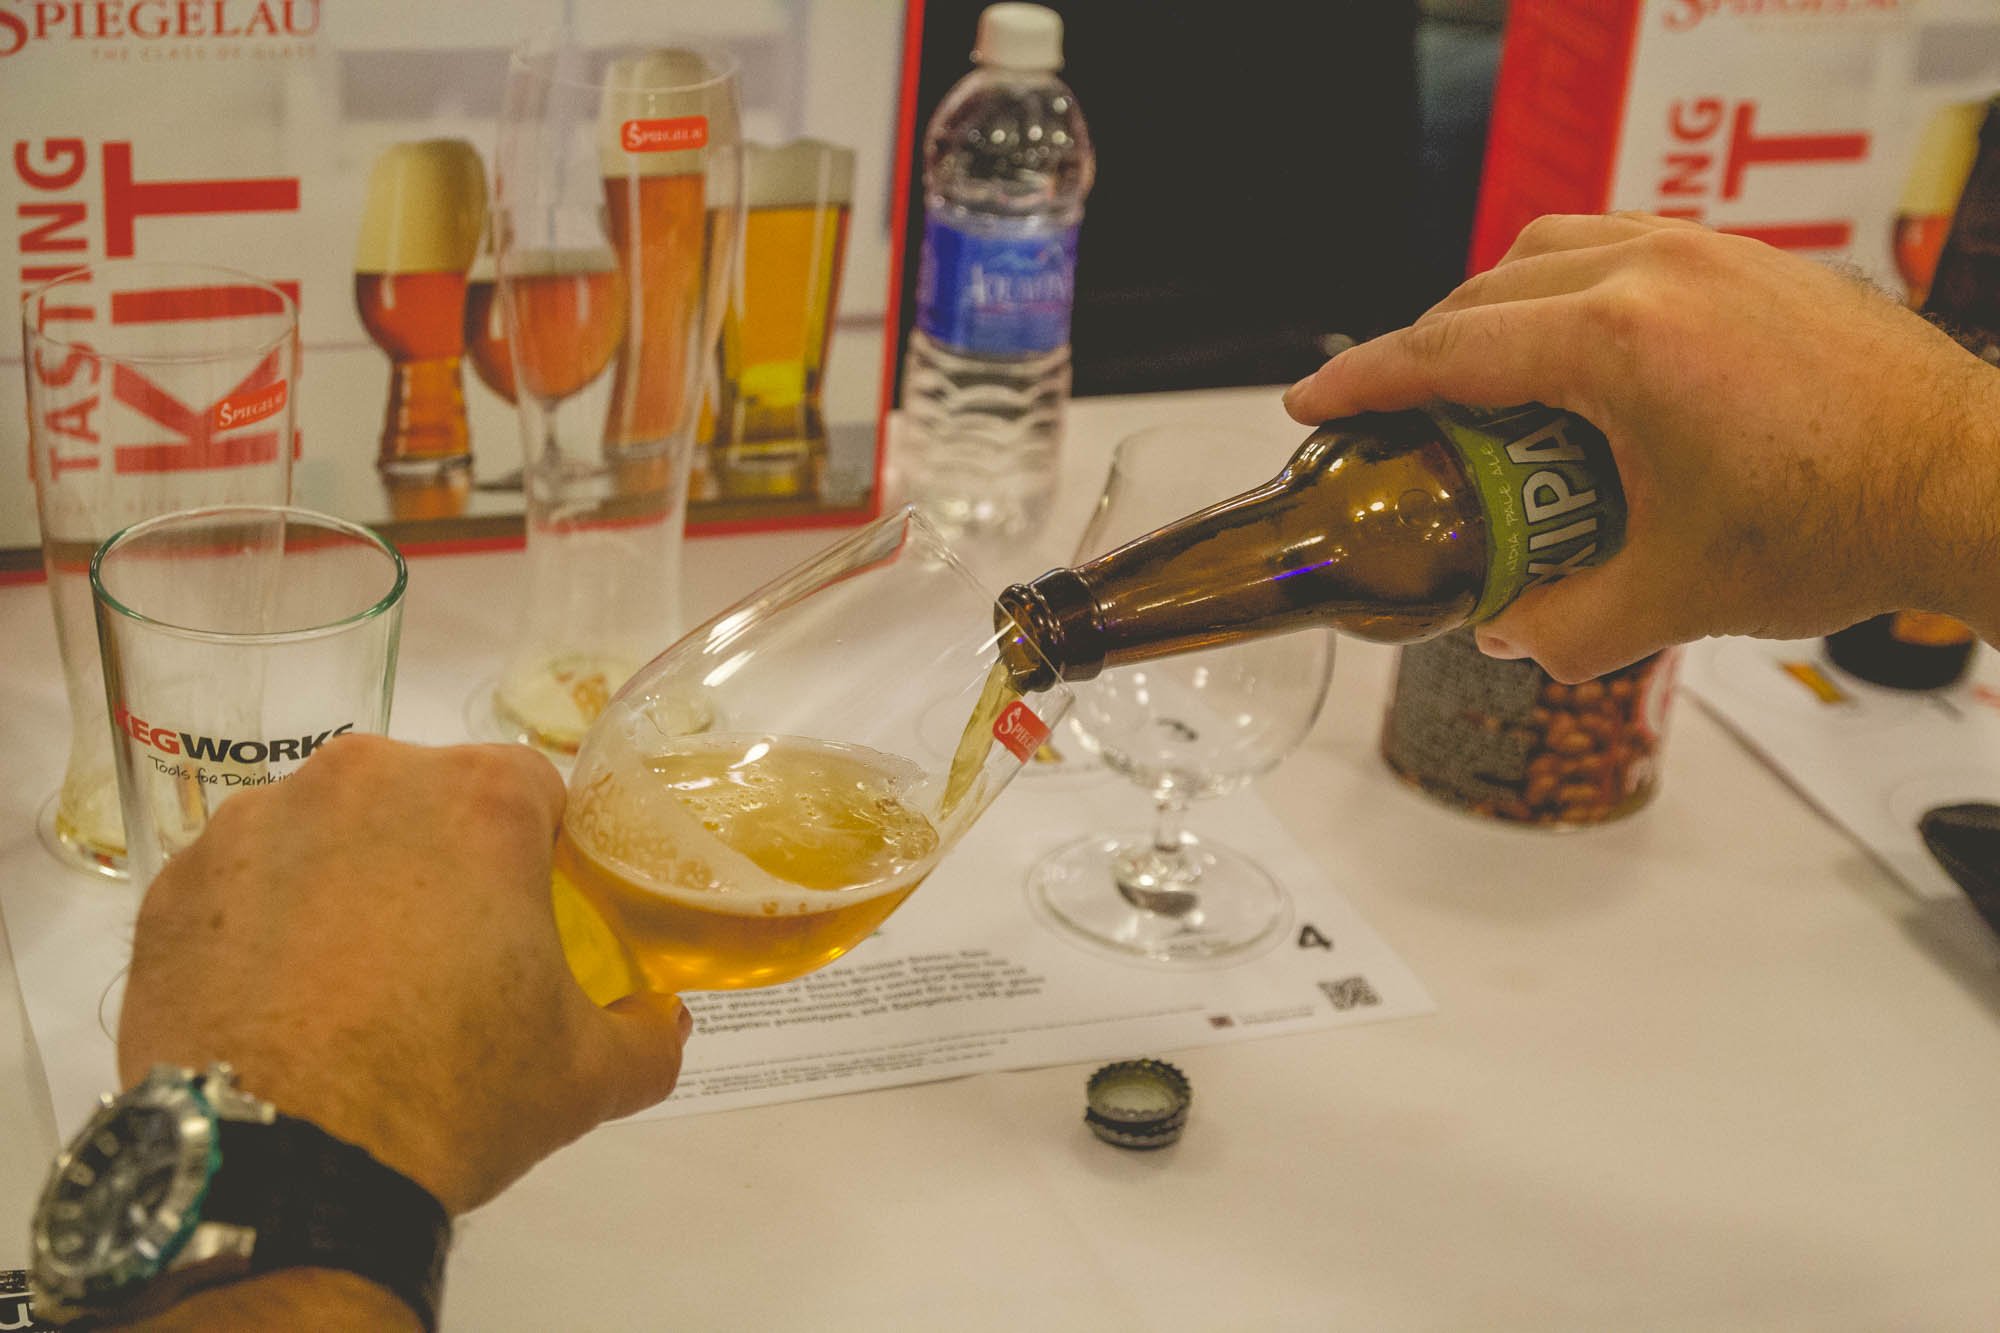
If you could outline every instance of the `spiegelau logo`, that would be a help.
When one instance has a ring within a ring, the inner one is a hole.
[[[234,41],[263,38],[300,39],[318,34],[321,0],[0,0],[0,58],[11,57],[39,44],[85,42]]]
[[[214,426],[217,431],[226,431],[264,421],[282,411],[287,403],[287,382],[280,380],[274,384],[252,391],[236,393],[224,398],[215,408]]]
[[[1686,31],[1714,18],[1834,18],[1865,15],[1900,14],[1910,7],[1914,0],[1668,0],[1664,21],[1665,28],[1672,31]]]

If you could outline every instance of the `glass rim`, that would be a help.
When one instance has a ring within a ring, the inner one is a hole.
[[[25,351],[37,342],[68,351],[81,351],[99,360],[138,365],[189,365],[262,355],[297,337],[298,315],[296,302],[277,285],[242,270],[198,261],[109,259],[80,264],[24,292],[20,302]],[[176,270],[230,278],[233,285],[253,287],[279,299],[283,330],[263,341],[221,351],[173,353],[131,353],[105,350],[77,339],[66,338],[30,326],[29,315],[34,306],[54,289],[105,272],[166,271]]]
[[[408,571],[406,560],[397,548],[368,527],[328,514],[291,505],[238,504],[201,507],[158,515],[130,524],[102,542],[94,551],[88,568],[94,602],[140,626],[191,642],[261,646],[306,642],[333,636],[356,625],[375,620],[398,605],[407,589]],[[102,561],[120,545],[157,529],[230,515],[283,516],[288,522],[299,521],[355,537],[388,557],[395,574],[389,590],[370,606],[338,619],[294,630],[243,633],[201,629],[161,620],[126,605],[103,586]]]
[[[629,89],[636,93],[695,93],[736,82],[740,73],[740,63],[733,53],[713,42],[691,41],[644,46],[632,43],[619,43],[603,49],[608,53],[623,54],[675,49],[693,52],[709,62],[714,72],[706,79],[684,82],[649,84]],[[604,80],[563,77],[538,68],[533,63],[534,53],[546,50],[590,50],[579,42],[565,37],[560,29],[546,31],[515,46],[509,54],[509,72],[518,71],[551,86],[597,91],[605,88]]]

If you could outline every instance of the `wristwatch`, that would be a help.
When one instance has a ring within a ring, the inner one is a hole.
[[[216,1064],[203,1071],[160,1065],[124,1095],[109,1097],[55,1161],[33,1216],[30,1282],[35,1313],[57,1324],[144,1314],[164,1308],[195,1289],[289,1267],[319,1267],[350,1271],[384,1287],[409,1304],[426,1330],[435,1330],[451,1228],[446,1210],[429,1192],[364,1151],[241,1090],[229,1065]]]

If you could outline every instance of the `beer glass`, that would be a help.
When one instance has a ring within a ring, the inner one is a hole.
[[[46,846],[72,868],[121,877],[125,847],[91,606],[88,567],[92,550],[114,532],[146,517],[198,504],[286,501],[293,462],[296,316],[293,299],[276,287],[235,271],[200,265],[114,261],[78,268],[29,294],[22,307],[30,455],[44,557],[71,718],[70,752],[59,791],[42,810],[37,827]]]
[[[529,577],[522,631],[493,691],[491,728],[559,754],[571,753],[616,687],[679,628],[680,552],[702,371],[713,350],[741,233],[742,157],[735,65],[725,55],[681,47],[589,52],[549,38],[520,49],[512,58],[499,135],[493,231],[501,316],[511,350],[523,442]]]
[[[804,138],[775,148],[752,143],[745,148],[746,208],[740,278],[732,290],[720,341],[720,387],[715,452],[719,483],[724,496],[810,494],[813,463],[823,460],[827,441],[822,396],[826,356],[838,300],[852,194],[853,151]]]
[[[234,793],[284,780],[320,746],[341,733],[385,731],[389,717],[405,574],[400,554],[365,528],[309,511],[279,506],[224,506],[169,514],[128,527],[98,548],[89,568],[132,877],[142,885],[203,830],[212,809]]]
[[[1026,761],[1072,700],[1060,681],[1021,696],[1010,691],[998,651],[1020,635],[924,520],[906,509],[862,529],[695,630],[640,671],[605,707],[578,751],[555,862],[555,911],[571,967],[592,998],[603,1004],[644,987],[665,991],[743,988],[782,982],[819,968],[861,943],[915,889]],[[962,739],[948,760],[920,735],[920,722],[939,711],[962,718]]]
[[[369,176],[355,260],[355,297],[360,320],[373,341],[391,360],[391,376],[377,462],[394,504],[401,481],[421,490],[441,479],[456,477],[460,496],[472,462],[461,371],[467,279],[484,226],[486,190],[484,169],[476,151],[462,140],[441,139],[394,144],[376,158]]]
[[[467,355],[479,380],[496,395],[512,406],[517,402],[511,348],[507,339],[498,297],[497,271],[492,254],[488,250],[476,258],[468,275],[464,317],[464,339]]]
[[[1892,254],[1910,306],[1921,307],[1925,302],[1961,196],[1978,154],[1980,126],[1986,111],[1985,101],[1949,104],[1934,111],[1926,122],[1902,185],[1893,225]]]
[[[1150,832],[1092,834],[1052,853],[1031,871],[1030,896],[1040,915],[1061,933],[1103,951],[1165,964],[1212,964],[1247,957],[1274,941],[1292,919],[1289,895],[1250,855],[1192,834],[1184,823],[1191,802],[1228,793],[1275,767],[1310,732],[1332,674],[1333,632],[1309,629],[1112,669],[1080,686],[1072,728],[1086,747],[1153,796],[1157,812]],[[1198,426],[1168,426],[1137,433],[1117,446],[1107,484],[1077,550],[1078,562],[1104,553],[1218,498],[1240,492],[1268,476],[1270,460],[1245,451],[1239,436]]]

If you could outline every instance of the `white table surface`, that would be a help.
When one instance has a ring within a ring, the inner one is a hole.
[[[1153,1155],[1102,1146],[1081,1125],[1084,1067],[1060,1067],[599,1130],[462,1224],[445,1305],[448,1329],[1454,1330],[1717,1329],[1988,1330],[2000,1328],[2000,973],[1962,905],[1921,906],[1686,699],[1674,709],[1661,796],[1617,826],[1568,836],[1501,828],[1450,813],[1395,783],[1373,753],[1392,654],[1345,641],[1323,721],[1305,747],[1262,785],[1265,798],[1430,987],[1435,1017],[1171,1053],[1196,1086],[1193,1119],[1180,1145]],[[457,740],[460,704],[511,628],[518,553],[415,559],[393,730],[414,740]],[[61,768],[67,731],[45,593],[33,586],[0,591],[0,750],[13,770],[0,801],[0,862],[22,871],[33,815]],[[1062,509],[1045,551],[995,559],[994,574],[1036,573],[1079,529],[1113,441],[1138,426],[1194,417],[1233,425],[1276,463],[1302,435],[1262,389],[1076,403]],[[0,1268],[25,1262],[25,1216],[54,1141],[51,1116],[7,961],[0,965],[0,1204]],[[689,551],[690,613],[703,617],[825,541],[828,533],[698,540]]]

